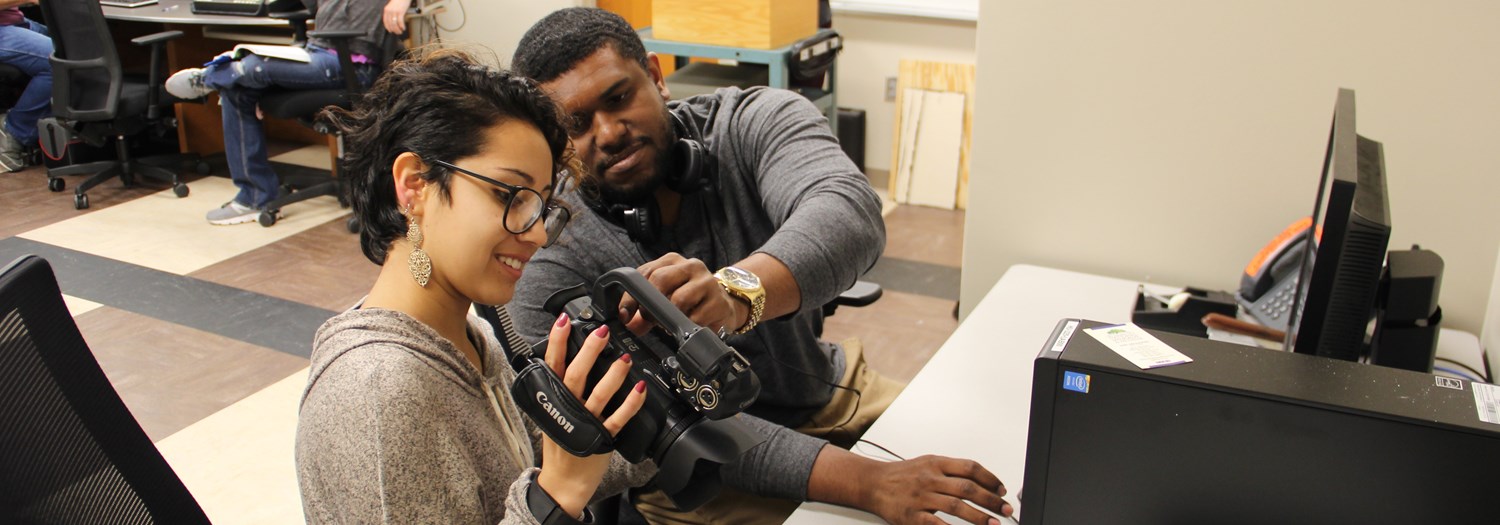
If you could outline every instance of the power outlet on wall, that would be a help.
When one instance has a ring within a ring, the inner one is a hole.
[[[898,85],[898,81],[897,77],[886,77],[885,96],[885,102],[893,102],[896,100]]]

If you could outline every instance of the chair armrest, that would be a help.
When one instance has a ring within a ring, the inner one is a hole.
[[[348,39],[363,36],[366,32],[359,30],[313,30],[308,33],[309,37],[322,38],[331,40]]]
[[[164,31],[131,39],[132,43],[139,46],[148,46],[176,39],[184,35],[183,31]]]
[[[311,12],[306,9],[291,11],[275,11],[267,13],[268,18],[292,21],[305,21],[312,18]]]
[[[883,296],[883,288],[877,283],[866,281],[856,281],[856,283],[837,297],[833,302],[837,305],[862,307],[871,304]]]
[[[866,281],[856,281],[856,283],[833,300],[823,306],[824,317],[833,315],[838,306],[846,306],[861,307],[870,305],[883,296],[883,288],[877,283]]]
[[[306,43],[308,35],[308,21],[312,19],[312,12],[306,9],[292,11],[274,11],[267,14],[269,18],[286,20],[293,31],[293,45],[301,47]]]
[[[147,101],[148,107],[146,116],[150,119],[160,118],[162,110],[159,105],[160,97],[157,89],[163,84],[164,78],[161,70],[164,63],[164,43],[181,37],[185,34],[178,30],[160,32],[132,39],[131,42],[136,45],[151,47],[150,68],[148,72],[148,89]]]

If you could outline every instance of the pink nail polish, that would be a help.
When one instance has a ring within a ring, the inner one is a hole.
[[[646,381],[642,380],[635,385],[634,390],[637,392],[644,392],[646,388]]]
[[[556,322],[555,326],[560,328],[566,326],[569,320],[568,316],[565,312],[560,314]]]
[[[632,362],[632,359],[630,354],[622,354],[619,360],[623,362],[628,364]]]
[[[593,332],[593,335],[600,338],[607,337],[609,333],[609,329],[607,325],[601,326]]]

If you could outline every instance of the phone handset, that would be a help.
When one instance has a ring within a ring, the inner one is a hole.
[[[1283,331],[1287,329],[1287,322],[1300,278],[1301,263],[1310,244],[1312,221],[1310,217],[1303,217],[1290,225],[1262,248],[1245,268],[1237,298],[1244,309],[1263,325]]]

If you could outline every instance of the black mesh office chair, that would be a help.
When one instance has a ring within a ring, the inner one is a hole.
[[[150,132],[167,133],[175,100],[162,89],[162,61],[165,42],[182,36],[181,31],[168,31],[135,38],[131,43],[151,47],[151,69],[146,79],[126,77],[99,3],[92,1],[51,1],[41,4],[55,45],[51,61],[53,69],[53,117],[39,122],[42,149],[57,159],[70,142],[80,141],[100,148],[113,139],[116,151],[116,159],[48,169],[48,188],[57,193],[65,188],[64,175],[94,174],[75,188],[75,209],[89,208],[87,190],[116,176],[127,186],[134,185],[134,176],[139,175],[171,183],[177,197],[185,197],[189,191],[176,169],[186,156],[175,154],[133,159],[129,153],[128,138]],[[200,161],[196,165],[199,173],[207,173],[208,166]]]
[[[308,37],[324,39],[332,43],[339,57],[343,86],[337,88],[310,90],[274,89],[267,92],[261,100],[260,107],[265,116],[297,120],[318,132],[327,135],[334,135],[336,131],[316,118],[324,108],[331,106],[350,108],[353,101],[364,89],[358,78],[351,56],[350,40],[363,35],[363,31],[354,30],[334,31],[307,31],[307,24],[316,12],[316,1],[304,0],[307,9],[284,12],[271,12],[270,17],[287,20],[293,28],[295,41],[305,43]],[[334,176],[297,180],[283,177],[281,195],[266,205],[257,220],[264,227],[273,226],[282,207],[319,196],[332,195],[338,198],[341,206],[348,207],[348,201],[341,190],[343,183],[335,168]],[[336,140],[338,157],[342,158],[342,139]],[[352,217],[348,223],[350,231],[357,230],[357,224]]]
[[[41,258],[26,255],[0,270],[0,429],[0,522],[33,524],[128,523],[209,523],[205,514],[129,412],[105,376],[69,314],[50,266]]]

